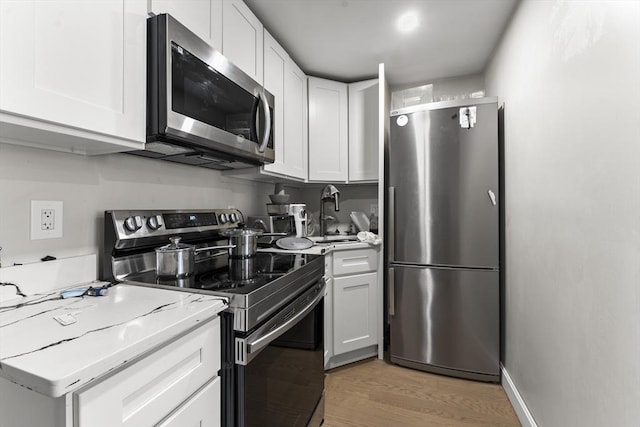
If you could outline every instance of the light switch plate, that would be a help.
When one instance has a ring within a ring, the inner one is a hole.
[[[63,236],[63,201],[41,201],[31,200],[31,240],[58,238]]]

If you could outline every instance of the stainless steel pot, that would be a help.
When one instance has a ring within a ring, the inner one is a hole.
[[[234,245],[224,245],[200,248],[196,249],[194,245],[180,243],[181,237],[172,237],[168,239],[172,243],[155,249],[156,255],[156,275],[161,278],[183,278],[192,275],[195,271],[195,257],[198,252],[234,248]]]
[[[229,245],[235,247],[230,252],[230,257],[235,258],[246,258],[256,256],[258,237],[263,234],[262,230],[247,228],[240,228],[238,229],[230,229],[222,230],[220,234],[229,238]]]

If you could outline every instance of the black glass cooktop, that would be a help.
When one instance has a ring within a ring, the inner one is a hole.
[[[157,277],[154,270],[128,276],[127,280],[149,284],[156,284],[205,291],[220,292],[236,294],[247,294],[283,276],[293,272],[321,256],[305,254],[270,253],[260,252],[254,257],[239,259],[233,259],[227,256],[219,257],[214,264],[204,262],[196,264],[196,273],[183,278]]]

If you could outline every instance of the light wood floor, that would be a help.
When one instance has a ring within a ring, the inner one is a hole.
[[[369,427],[480,426],[521,426],[501,386],[431,374],[397,366],[378,359],[370,359],[365,361],[345,366],[328,372],[325,382],[325,427],[346,427],[365,426]]]

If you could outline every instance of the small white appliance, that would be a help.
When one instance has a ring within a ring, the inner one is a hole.
[[[307,219],[306,204],[297,203],[295,204],[289,204],[288,214],[294,218],[294,221],[296,233],[296,237],[307,237]]]

